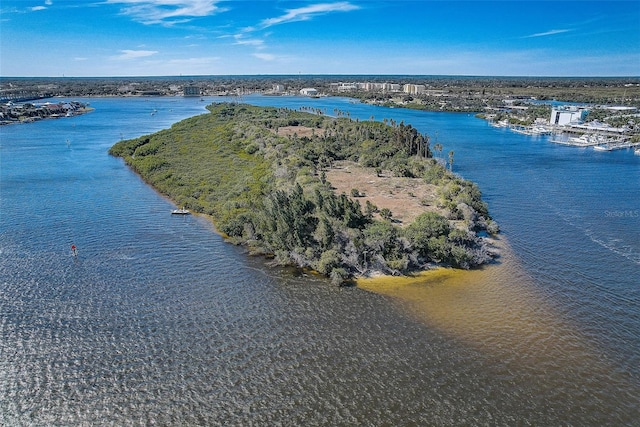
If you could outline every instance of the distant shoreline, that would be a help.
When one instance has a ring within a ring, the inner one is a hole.
[[[96,110],[92,107],[85,106],[71,112],[63,114],[53,113],[47,114],[43,109],[40,114],[32,116],[17,116],[16,118],[11,120],[5,119],[4,111],[4,107],[0,107],[0,111],[2,115],[0,119],[0,126],[6,125],[23,124],[33,123],[44,120],[54,119],[69,118],[86,114]]]

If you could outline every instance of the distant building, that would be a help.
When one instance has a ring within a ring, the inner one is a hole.
[[[318,91],[314,88],[304,88],[300,90],[300,94],[307,96],[314,96],[318,95]]]
[[[579,123],[583,122],[589,110],[583,108],[579,108],[574,106],[568,107],[562,107],[552,108],[550,119],[550,125],[563,126],[568,125],[572,123]]]
[[[382,90],[384,91],[395,92],[399,92],[401,89],[400,84],[392,83],[383,83],[382,86]]]
[[[183,91],[184,96],[199,96],[201,95],[200,91],[200,87],[196,86],[184,86]]]
[[[603,108],[610,111],[615,111],[623,113],[628,112],[632,112],[637,110],[637,107],[627,106],[605,106],[601,107]]]
[[[424,85],[409,84],[405,84],[403,88],[403,92],[414,95],[417,94],[421,94],[425,92],[426,88]]]
[[[285,87],[283,85],[279,84],[273,84],[272,87],[272,92],[275,93],[282,93],[285,91]]]

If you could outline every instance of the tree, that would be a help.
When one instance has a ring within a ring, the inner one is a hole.
[[[410,241],[415,249],[423,256],[432,255],[434,243],[432,239],[437,239],[440,237],[447,237],[450,231],[450,226],[448,220],[444,217],[434,212],[425,212],[417,217],[406,229],[405,235]]]
[[[440,154],[442,153],[443,147],[440,143],[436,143],[435,145],[434,143],[434,150]]]
[[[372,217],[374,213],[378,211],[378,208],[368,200],[367,200],[365,204],[365,215],[369,218],[371,218]]]

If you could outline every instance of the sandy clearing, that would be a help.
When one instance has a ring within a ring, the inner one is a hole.
[[[423,212],[432,211],[445,215],[444,211],[436,206],[436,186],[424,183],[423,179],[415,178],[395,177],[391,175],[389,171],[384,171],[379,177],[372,168],[364,168],[353,162],[346,161],[334,162],[333,167],[325,171],[327,179],[338,194],[344,193],[351,198],[351,189],[356,189],[365,196],[354,198],[359,201],[364,209],[367,200],[380,209],[387,208],[391,210],[394,220],[399,221],[400,225],[407,225]]]

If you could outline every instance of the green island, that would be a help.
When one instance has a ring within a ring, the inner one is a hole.
[[[498,226],[490,217],[477,185],[452,173],[453,151],[444,156],[440,144],[430,145],[429,137],[420,133],[410,125],[387,120],[382,122],[353,120],[346,117],[329,117],[320,110],[304,111],[230,103],[208,105],[209,113],[187,119],[154,134],[116,143],[108,153],[120,157],[150,185],[184,208],[210,216],[217,229],[229,242],[245,246],[249,253],[269,257],[278,265],[290,265],[316,271],[331,278],[332,283],[343,284],[354,278],[379,274],[404,275],[442,265],[468,269],[488,262],[496,256],[486,236],[498,233]],[[387,191],[393,206],[399,206],[410,200],[416,208],[399,219],[390,207],[379,207],[358,188],[348,188],[344,182],[395,183]],[[333,185],[329,178],[340,174],[348,178],[340,185]]]

